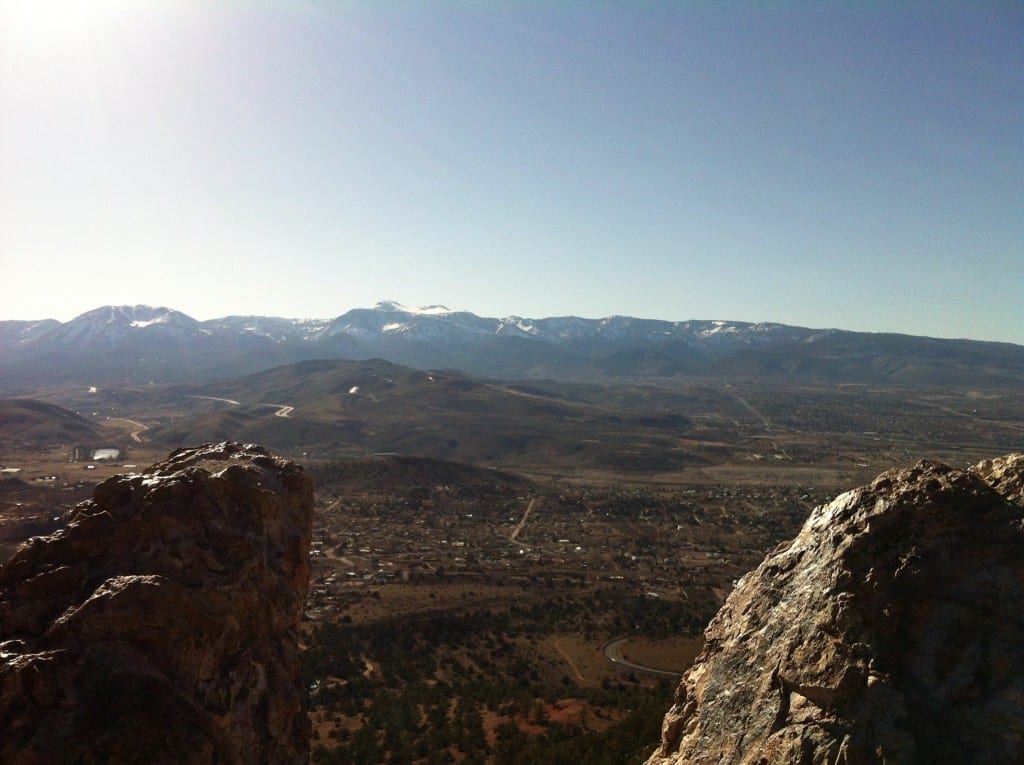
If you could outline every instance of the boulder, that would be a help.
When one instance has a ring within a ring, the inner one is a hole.
[[[309,730],[300,678],[298,628],[309,581],[308,555],[313,502],[312,485],[298,465],[272,456],[259,447],[225,443],[178,450],[142,473],[114,477],[97,486],[92,499],[76,506],[64,528],[26,542],[0,570],[0,762],[29,765],[59,763],[306,763],[309,755]]]
[[[932,461],[884,473],[866,487],[855,489],[814,510],[797,537],[772,552],[757,569],[741,579],[706,631],[706,647],[679,686],[673,705],[664,719],[661,744],[647,765],[731,765],[903,763],[1022,763],[1024,755],[1024,454],[987,461],[963,472]]]

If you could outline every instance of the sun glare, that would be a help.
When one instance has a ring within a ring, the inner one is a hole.
[[[57,56],[96,41],[96,35],[111,24],[117,21],[118,17],[129,10],[132,4],[124,0],[0,0],[0,37],[6,46],[11,46],[20,51]]]

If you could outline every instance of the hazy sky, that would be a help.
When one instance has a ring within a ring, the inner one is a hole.
[[[202,320],[235,313],[329,317],[388,298],[412,305],[439,304],[491,316],[630,315],[668,319],[730,319],[1024,342],[1024,4],[1017,2],[439,2],[309,2],[278,0],[0,0],[0,318],[68,318],[103,304],[169,305]]]

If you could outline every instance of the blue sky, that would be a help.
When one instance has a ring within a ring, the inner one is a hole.
[[[1024,5],[1019,3],[383,2],[0,0],[0,318],[68,318],[104,303],[145,303],[172,306],[201,319],[237,313],[329,317],[388,298],[412,305],[441,304],[486,315],[631,315],[668,319],[729,319],[1024,342]]]

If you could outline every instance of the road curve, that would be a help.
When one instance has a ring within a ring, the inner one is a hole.
[[[266,403],[259,406],[274,407],[278,409],[275,411],[274,416],[281,417],[289,417],[294,409],[294,407],[287,405],[270,403]]]
[[[199,395],[189,395],[185,398],[194,398],[218,401],[224,402],[229,404],[238,406],[241,403],[238,401],[226,398],[209,396]]]
[[[289,417],[294,409],[294,406],[279,404],[270,403],[266,404],[260,404],[256,406],[276,407],[274,415],[280,417]],[[186,398],[194,398],[224,402],[231,405],[240,406],[241,402],[231,399],[218,397],[199,395],[190,395]]]
[[[601,648],[606,659],[613,663],[635,671],[663,677],[678,679],[682,677],[682,673],[669,671],[638,664],[627,659],[622,654],[623,647],[628,641],[630,637],[621,637],[607,643]]]
[[[148,426],[140,422],[126,418],[112,418],[108,417],[107,421],[118,421],[128,423],[136,428],[129,433],[132,440],[138,443],[144,443],[140,435],[144,431],[148,429]]]

